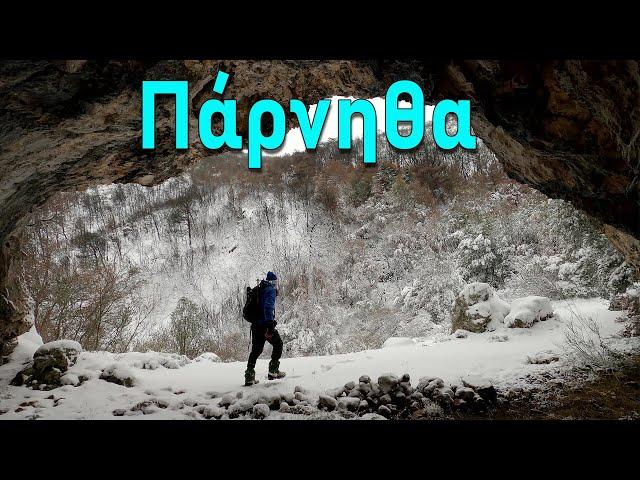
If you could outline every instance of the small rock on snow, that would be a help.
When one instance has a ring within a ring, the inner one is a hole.
[[[263,403],[259,403],[253,406],[253,414],[254,418],[262,419],[268,417],[270,414],[270,410],[269,406]]]

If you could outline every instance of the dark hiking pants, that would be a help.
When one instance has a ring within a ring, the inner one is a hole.
[[[267,328],[259,326],[251,326],[252,342],[252,349],[248,361],[248,365],[255,368],[256,361],[263,351],[265,341],[268,341],[272,345],[273,349],[271,359],[274,362],[279,360],[282,354],[283,346],[282,340],[277,330],[273,329],[273,336],[268,340],[265,335]]]

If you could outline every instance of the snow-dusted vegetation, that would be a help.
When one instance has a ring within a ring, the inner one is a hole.
[[[578,297],[609,297],[624,290],[633,281],[632,270],[585,216],[561,200],[552,200],[504,178],[490,152],[483,148],[476,154],[444,154],[428,146],[411,157],[386,150],[384,163],[377,169],[366,168],[357,162],[357,152],[340,155],[330,142],[316,154],[296,154],[283,158],[270,158],[263,173],[248,172],[241,155],[205,159],[186,175],[153,188],[130,185],[113,185],[57,198],[31,225],[24,279],[32,298],[36,327],[46,341],[62,338],[77,340],[87,349],[119,352],[150,349],[194,356],[206,351],[216,352],[223,360],[242,360],[246,354],[248,329],[240,314],[245,288],[272,269],[281,277],[281,296],[277,306],[278,325],[285,342],[285,356],[342,353],[380,347],[391,336],[420,336],[451,327],[451,315],[456,297],[468,282],[485,282],[506,300],[532,295],[560,299]]]

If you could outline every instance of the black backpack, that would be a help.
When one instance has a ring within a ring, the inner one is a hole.
[[[245,304],[243,308],[243,318],[249,322],[253,323],[257,321],[260,315],[259,300],[259,284],[255,287],[246,287],[246,299]]]

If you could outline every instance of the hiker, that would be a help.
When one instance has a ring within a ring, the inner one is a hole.
[[[285,373],[279,370],[279,360],[281,356],[283,347],[283,343],[279,334],[275,327],[277,323],[275,320],[275,306],[278,289],[277,277],[272,271],[267,272],[266,280],[261,281],[258,288],[258,314],[251,326],[252,343],[252,347],[245,373],[245,386],[249,386],[259,382],[255,378],[255,365],[258,358],[261,354],[263,350],[265,341],[267,341],[272,345],[273,349],[269,364],[268,379],[271,380],[285,377]]]

